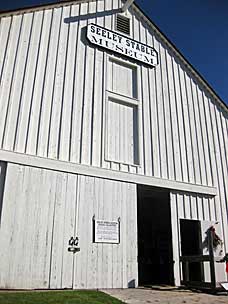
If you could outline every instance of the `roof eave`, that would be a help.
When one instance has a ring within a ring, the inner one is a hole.
[[[200,83],[208,92],[222,107],[224,109],[228,112],[228,106],[222,99],[214,90],[211,86],[205,79],[192,65],[177,48],[167,37],[153,22],[149,16],[134,2],[132,6],[136,11],[136,12],[140,14],[144,19],[153,29],[156,33],[167,46],[172,49],[174,53],[196,78]]]

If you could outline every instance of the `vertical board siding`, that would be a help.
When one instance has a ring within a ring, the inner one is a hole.
[[[106,141],[106,148],[105,155],[107,160],[113,161],[117,163],[120,162],[126,164],[138,164],[138,139],[137,128],[138,124],[137,113],[137,107],[129,104],[125,104],[118,100],[113,100],[109,99],[106,104],[107,110]]]
[[[14,72],[11,81],[8,103],[8,109],[4,129],[4,135],[2,141],[3,146],[5,149],[12,150],[14,145],[14,141],[16,129],[17,119],[18,113],[20,109],[21,94],[22,88],[24,85],[24,77],[27,65],[27,59],[29,48],[33,23],[33,14],[29,13],[22,17],[21,25],[16,54],[14,64]],[[16,39],[13,36],[12,39]]]
[[[0,52],[0,81],[1,83],[3,69],[6,59],[6,51],[8,47],[9,39],[11,28],[12,19],[13,18],[9,17],[2,20],[0,20],[0,39],[2,46]]]
[[[104,78],[103,73],[105,69],[104,62],[104,52],[99,49],[95,50],[94,83],[93,106],[93,113],[92,130],[91,153],[91,165],[99,167],[102,166],[103,161],[102,160],[103,155],[102,152],[102,139],[103,135],[102,131],[103,127],[102,125],[103,121],[103,107],[102,100],[103,102],[104,82]],[[97,12],[102,12],[104,9],[104,1],[97,1]],[[96,18],[96,23],[101,26],[105,25],[104,24],[104,17]]]
[[[24,84],[21,89],[20,96],[20,105],[17,118],[16,125],[16,131],[14,141],[14,150],[17,150],[18,152],[25,153],[25,147],[27,138],[28,124],[31,106],[31,102],[32,98],[34,82],[31,82],[34,78],[37,71],[36,66],[36,62],[38,54],[40,41],[41,30],[43,18],[43,12],[39,12],[38,14],[33,15],[33,23],[28,51],[27,57],[27,61],[24,72],[23,80]]]
[[[181,255],[181,247],[180,224],[180,219],[196,220],[203,221],[208,223],[215,224],[217,221],[219,225],[218,229],[219,231],[219,235],[224,241],[226,238],[221,228],[224,226],[224,220],[226,223],[226,214],[218,213],[216,209],[219,208],[219,201],[217,198],[213,198],[196,194],[191,194],[176,192],[170,192],[170,200],[171,216],[172,226],[173,246],[174,268],[175,285],[180,285],[180,278],[182,278],[182,270],[180,266],[179,258]],[[225,281],[225,273],[224,268],[219,269],[216,265],[216,269],[218,270],[217,279],[222,277]],[[207,279],[209,278],[209,272],[208,265],[204,265],[205,274]],[[223,251],[226,252],[226,243],[224,243]]]
[[[93,98],[94,76],[94,67],[95,59],[94,55],[95,53],[94,48],[89,47],[87,42],[81,41],[86,44],[85,55],[84,63],[85,65],[83,89],[84,94],[83,95],[83,110],[82,114],[81,133],[81,142],[80,157],[79,162],[89,165],[91,164],[91,150],[92,128],[91,124],[93,117],[92,118]],[[91,2],[87,4],[87,13],[93,16],[96,12],[96,2]],[[86,24],[95,22],[95,17],[86,20]],[[85,8],[86,10],[86,3]]]
[[[86,27],[91,22],[115,31],[115,15],[122,4],[121,0],[106,1],[100,0],[86,3],[65,5],[2,17],[0,23],[0,148],[12,151],[100,167],[127,172],[217,187],[218,195],[212,203],[199,197],[190,198],[186,194],[178,203],[178,211],[188,218],[221,219],[222,229],[226,251],[228,251],[228,235],[227,231],[228,221],[228,158],[228,113],[212,98],[160,37],[138,14],[132,5],[129,11],[131,20],[132,38],[155,47],[159,55],[159,65],[153,69],[132,61],[138,74],[129,72],[126,80],[120,71],[126,71],[125,66],[116,70],[118,60],[129,65],[130,61],[102,49],[92,46],[85,37]],[[130,113],[122,109],[108,112],[106,90],[112,90],[138,99],[138,144],[139,166],[130,164],[133,147],[127,150],[125,138],[132,136],[132,129],[125,128],[124,136],[112,138],[118,148],[115,147],[115,160],[105,160],[106,135],[106,118],[108,114],[117,131],[123,127]],[[104,254],[104,260],[117,263],[113,271],[118,271],[126,261],[126,258],[120,266],[117,261],[124,251],[99,246],[93,244],[100,256]],[[78,285],[68,277],[60,277],[59,269],[55,269],[56,260],[52,259],[49,263],[40,266],[46,269],[53,266],[52,281],[53,287],[61,283],[65,286]],[[109,268],[96,259],[92,248],[92,260],[88,262],[101,273]],[[68,201],[68,193],[64,193],[64,187],[68,187],[69,180],[66,176],[65,184],[61,181],[59,196]],[[80,267],[75,256],[72,261],[66,258],[66,264],[74,263],[73,276],[79,275]],[[96,180],[98,189],[96,195],[103,200],[106,194],[102,192],[103,186]],[[126,273],[114,283],[119,286],[126,286]],[[88,214],[95,208],[100,216],[107,216],[93,201],[94,207],[87,210]],[[104,283],[102,277],[97,277],[97,284],[101,286],[114,280],[109,276]],[[84,286],[92,284],[81,269]],[[50,278],[39,278],[45,288],[50,283]],[[76,192],[77,200],[80,203],[80,197],[88,194]],[[18,184],[10,195],[15,200]],[[110,86],[108,79],[116,79],[116,85]],[[8,268],[8,276],[14,280],[14,274]],[[27,175],[18,171],[17,175],[27,179]],[[120,154],[124,154],[124,163],[119,162]],[[77,186],[81,186],[81,180],[76,180]],[[56,243],[56,234],[50,236]],[[51,248],[45,247],[48,256]],[[109,54],[113,60],[111,69]],[[67,212],[62,205],[62,213]],[[121,212],[126,213],[125,206]],[[66,231],[72,229],[65,226]]]
[[[5,186],[0,236],[1,245],[0,252],[0,288],[49,288],[53,289],[66,288],[125,288],[133,282],[137,287],[137,227],[136,218],[137,198],[136,185],[83,176],[21,166],[12,164],[8,164]],[[93,215],[97,219],[102,219],[111,221],[120,219],[120,244],[99,244],[93,243],[93,231],[92,227]],[[68,240],[72,237],[79,236],[80,252],[74,255],[68,251]],[[1,169],[1,180],[3,175]]]
[[[95,286],[98,288],[115,288],[119,287],[126,288],[131,280],[134,279],[137,285],[137,263],[136,224],[135,220],[136,214],[136,201],[137,197],[135,185],[124,183],[114,182],[107,180],[81,176],[77,190],[80,191],[78,221],[78,233],[80,240],[81,253],[76,256],[74,288],[92,288]],[[92,219],[94,215],[96,219],[117,220],[120,218],[120,244],[96,244],[92,242]],[[119,273],[122,273],[123,279]],[[131,262],[131,267],[128,262]]]
[[[8,165],[5,187],[5,194],[2,213],[3,217],[0,236],[1,242],[5,246],[1,246],[1,261],[0,265],[1,271],[0,285],[4,288],[49,288],[49,282],[50,260],[52,235],[52,228],[54,205],[56,185],[56,177],[48,171],[36,169],[26,168],[14,165]]]
[[[221,115],[222,111],[219,107],[212,102],[209,103],[210,109],[211,119],[217,123],[212,123],[212,128],[214,136],[215,152],[216,161],[218,177],[218,185],[220,200],[221,211],[224,216],[223,225],[223,232],[225,236],[224,242],[225,242],[226,251],[227,253],[228,245],[228,236],[227,231],[228,223],[227,196],[227,182],[226,178],[227,172],[226,159],[227,161],[227,155],[224,154],[223,135],[220,128],[221,119]]]
[[[0,122],[0,142],[1,148],[3,145],[5,130],[5,126],[7,118],[7,114],[10,104],[9,97],[11,90],[12,79],[14,74],[15,58],[18,47],[18,43],[20,35],[21,29],[22,20],[22,16],[15,16],[11,18],[11,27],[9,28],[9,32],[8,37],[9,35],[7,46],[8,47],[5,51],[5,57],[4,64],[2,67],[1,75],[0,92],[0,102],[1,116],[2,118]],[[1,27],[3,31],[3,27],[4,19],[1,23]],[[6,21],[7,23],[7,18]]]
[[[0,162],[0,227],[1,225],[1,221],[2,207],[3,203],[4,187],[5,183],[6,167],[6,163],[2,162]]]
[[[219,130],[219,139],[222,146],[227,140],[227,128],[223,127],[219,115],[214,115],[208,120],[209,103],[214,103],[197,84],[191,75],[148,25],[138,17],[135,11],[131,7],[132,38],[155,47],[159,54],[159,65],[153,69],[137,64],[137,75],[129,70],[128,77],[122,77],[128,65],[117,68],[117,61],[112,62],[112,68],[107,68],[110,63],[106,51],[93,47],[86,39],[85,34],[86,26],[92,22],[115,30],[115,14],[122,2],[116,0],[111,2],[98,1],[65,6],[11,16],[2,18],[0,26],[1,51],[0,52],[1,72],[0,108],[1,112],[0,131],[1,148],[35,155],[118,170],[126,171],[187,182],[216,186],[213,167],[214,154],[217,148],[212,146],[215,141],[211,132],[211,123]],[[138,98],[140,102],[139,107],[139,142],[140,168],[115,162],[105,161],[105,118],[106,113],[105,94],[106,89]],[[108,74],[114,81],[110,84],[105,82]],[[223,158],[219,160],[225,165],[226,160]],[[221,112],[217,104],[215,110]],[[223,179],[228,175],[224,172]],[[227,115],[223,118],[227,122]]]
[[[29,109],[29,113],[26,137],[25,144],[25,153],[32,154],[37,154],[37,145],[39,133],[40,120],[40,116],[42,107],[42,100],[44,97],[44,85],[47,80],[46,74],[47,68],[48,53],[50,41],[50,36],[53,17],[53,11],[49,10],[44,10],[42,17],[42,26],[40,32],[39,41],[39,45],[36,59],[34,63],[36,67],[35,74],[32,84],[32,92]]]

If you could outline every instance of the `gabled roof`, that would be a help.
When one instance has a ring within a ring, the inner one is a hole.
[[[167,37],[155,24],[151,19],[141,8],[141,7],[134,2],[132,6],[135,11],[153,30],[157,34],[164,44],[170,48],[180,61],[193,75],[205,90],[219,103],[224,110],[228,112],[228,106],[219,96],[204,78],[192,65],[177,48]],[[77,3],[89,2],[93,2],[98,0],[60,0],[60,1],[52,3],[39,5],[35,6],[12,10],[1,12],[0,10],[0,17],[8,15],[21,14],[19,13],[37,11],[41,9],[46,9],[54,7],[59,7],[71,5]],[[125,2],[125,0],[120,1]],[[106,1],[108,0],[103,0]]]

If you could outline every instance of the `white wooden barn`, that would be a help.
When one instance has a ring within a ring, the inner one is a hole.
[[[118,0],[77,0],[3,13],[0,17],[0,238],[0,288],[34,289],[91,288],[119,288],[136,287],[141,284],[171,284],[179,286],[183,280],[184,273],[180,256],[207,252],[207,248],[201,246],[206,236],[205,231],[213,224],[223,244],[219,250],[220,257],[228,251],[228,158],[228,108],[203,79],[135,3]],[[213,279],[207,263],[193,263],[190,270],[191,280],[209,282]],[[227,281],[224,265],[215,263],[216,281]]]

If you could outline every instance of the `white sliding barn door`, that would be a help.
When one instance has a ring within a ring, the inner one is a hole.
[[[137,192],[136,185],[132,184],[87,176],[79,176],[78,191],[78,204],[77,225],[76,229],[79,237],[80,252],[75,254],[74,275],[74,289],[113,288],[125,288],[138,285],[137,250]],[[93,215],[96,219],[108,221],[118,221],[120,218],[120,244],[102,243],[93,243]]]
[[[69,240],[71,237],[75,237],[75,222],[76,218],[77,198],[77,182],[78,176],[76,175],[64,174],[58,173],[56,180],[56,192],[54,212],[53,222],[52,243],[50,273],[50,288],[56,289],[61,288],[73,288],[73,262],[74,256],[72,252],[68,252]]]
[[[137,198],[136,185],[104,179],[24,166],[13,164],[8,164],[5,185],[0,232],[0,288],[35,289],[91,288],[125,288],[133,284],[137,287]],[[97,219],[109,221],[117,221],[120,217],[120,244],[93,243],[93,215]],[[80,252],[74,254],[68,251],[70,237],[79,237]]]
[[[72,175],[64,173],[9,164],[8,166],[5,185],[5,193],[3,205],[1,226],[0,231],[0,288],[72,288],[73,259],[73,255],[67,251],[68,239],[74,235],[75,223],[76,197],[77,175]]]

